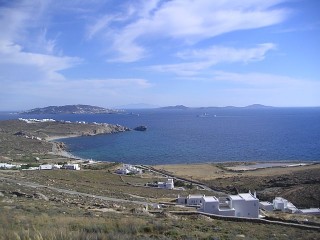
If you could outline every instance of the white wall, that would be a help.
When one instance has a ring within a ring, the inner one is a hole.
[[[259,217],[259,201],[258,199],[252,200],[248,200],[240,199],[238,200],[231,200],[230,205],[230,207],[235,209],[235,216],[238,217],[257,218]]]

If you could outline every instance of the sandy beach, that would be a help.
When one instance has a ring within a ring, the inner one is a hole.
[[[50,142],[51,141],[56,141],[56,140],[68,138],[81,137],[81,135],[80,135],[72,134],[74,135],[69,135],[53,136],[49,136],[45,138],[45,140]]]

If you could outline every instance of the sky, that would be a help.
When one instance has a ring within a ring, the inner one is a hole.
[[[320,106],[320,1],[316,0],[136,0],[5,0],[0,0],[0,110],[22,110],[53,105],[86,104],[112,108],[125,105],[142,103],[158,106],[165,106],[182,104],[190,107],[211,106],[244,106],[257,103],[272,106],[287,107]]]

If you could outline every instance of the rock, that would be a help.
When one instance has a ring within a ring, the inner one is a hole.
[[[34,194],[34,197],[45,200],[45,201],[49,201],[49,198],[43,194],[38,192]]]
[[[11,193],[14,197],[14,195],[18,197],[26,197],[27,195],[28,194],[18,191],[12,191]]]
[[[134,130],[139,131],[146,131],[147,129],[147,127],[142,125],[140,126],[139,126],[135,128],[134,129]]]
[[[245,238],[245,235],[243,234],[239,234],[235,236],[238,238]]]

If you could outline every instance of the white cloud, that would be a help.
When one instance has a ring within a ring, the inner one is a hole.
[[[29,67],[30,71],[39,72],[43,73],[43,78],[56,79],[61,79],[64,77],[58,73],[59,71],[70,68],[80,63],[81,59],[74,57],[62,57],[50,55],[42,54],[27,52],[23,51],[22,46],[9,42],[0,41],[0,64],[4,65],[0,68],[0,69],[9,65],[13,66],[15,65],[20,68],[23,66]],[[22,75],[23,78],[28,78],[28,76]],[[31,79],[35,81],[43,79]]]
[[[186,63],[172,64],[159,65],[151,66],[150,69],[155,70],[161,72],[171,72],[178,75],[187,76],[196,75],[201,71],[209,68],[217,64],[222,63],[228,63],[241,62],[245,63],[253,61],[260,61],[264,59],[267,52],[271,50],[275,49],[275,45],[271,43],[265,43],[261,44],[254,48],[233,48],[221,46],[214,46],[209,48],[188,50],[178,53],[177,55],[180,59],[191,61]]]
[[[24,1],[12,2],[0,8],[0,27],[2,31],[0,38],[0,70],[3,78],[11,79],[13,81],[23,79],[26,81],[37,81],[57,79],[64,79],[64,77],[59,71],[71,68],[82,62],[81,58],[75,57],[63,56],[58,49],[57,39],[51,39],[47,38],[48,32],[47,28],[50,11],[51,1],[44,1],[37,0],[33,1]],[[20,73],[19,77],[16,72]]]
[[[254,48],[235,48],[220,46],[214,46],[209,48],[188,50],[178,53],[177,56],[185,60],[205,60],[209,61],[214,64],[221,62],[241,62],[258,61],[263,60],[267,51],[275,49],[275,45],[272,43],[266,43],[260,44]]]
[[[172,1],[146,1],[144,6],[138,5],[139,9],[135,9],[138,17],[133,21],[123,23],[123,27],[118,28],[112,31],[108,30],[108,38],[111,33],[114,42],[113,49],[117,52],[119,61],[136,61],[144,57],[146,51],[139,41],[141,37],[153,35],[163,39],[179,39],[186,43],[192,44],[202,40],[210,38],[226,33],[239,30],[254,29],[273,25],[282,22],[287,18],[289,11],[276,6],[285,0],[262,1],[252,0],[237,1],[229,0],[220,1],[204,0],[174,0]]]

